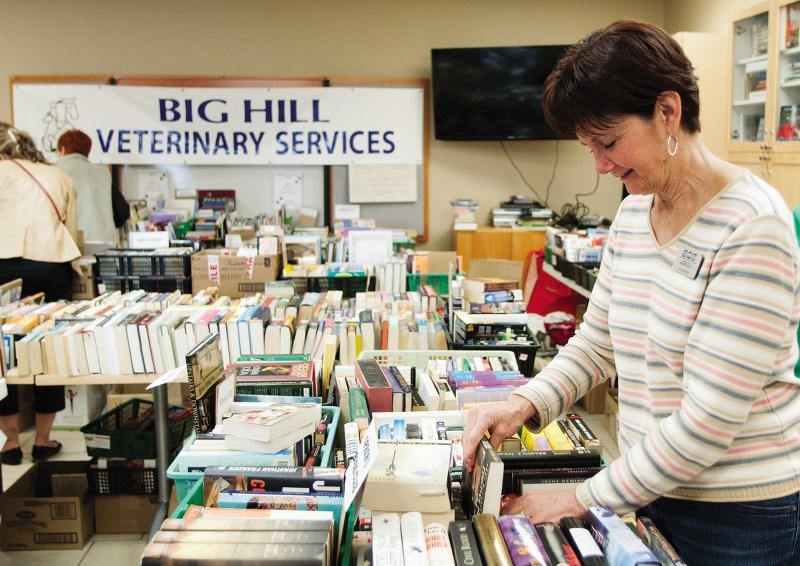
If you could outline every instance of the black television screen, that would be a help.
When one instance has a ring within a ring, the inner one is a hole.
[[[487,47],[432,49],[432,79],[435,138],[441,140],[542,140],[559,138],[545,122],[541,108],[541,98],[544,81],[568,46],[564,45],[546,46]]]

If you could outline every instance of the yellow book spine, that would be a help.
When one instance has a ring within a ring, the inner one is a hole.
[[[575,450],[575,447],[569,439],[563,432],[558,425],[557,421],[553,421],[546,426],[542,431],[547,438],[553,450]]]

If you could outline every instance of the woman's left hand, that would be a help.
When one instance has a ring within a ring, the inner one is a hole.
[[[577,517],[584,520],[587,510],[578,502],[575,489],[550,490],[527,494],[514,498],[501,509],[501,514],[526,514],[533,523],[550,522],[558,523],[564,517]]]

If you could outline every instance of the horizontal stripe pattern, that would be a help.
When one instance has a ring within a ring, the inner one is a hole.
[[[623,514],[663,495],[711,501],[738,501],[779,497],[800,490],[800,383],[793,370],[798,354],[796,333],[800,309],[800,258],[791,214],[778,192],[747,171],[719,193],[673,241],[659,246],[652,236],[649,222],[650,196],[632,196],[624,201],[614,221],[592,298],[578,332],[547,367],[517,392],[535,404],[542,425],[550,422],[594,385],[617,374],[619,390],[620,458],[578,488],[578,497],[586,506],[604,504]],[[700,252],[704,259],[696,278],[683,276],[672,265],[684,248]]]

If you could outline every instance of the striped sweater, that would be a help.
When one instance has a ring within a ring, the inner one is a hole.
[[[774,498],[800,491],[800,381],[792,372],[798,356],[796,328],[800,317],[800,255],[789,210],[777,192],[747,171],[707,204],[678,236],[661,246],[655,242],[648,219],[652,196],[632,196],[623,202],[612,227],[596,285],[579,331],[542,372],[515,393],[528,399],[537,409],[539,421],[528,424],[538,428],[554,419],[591,388],[617,373],[619,390],[619,444],[622,456],[577,489],[578,498],[584,506],[603,504],[622,514],[644,505],[662,495],[706,501],[742,501]],[[695,276],[698,260],[679,273],[680,257],[696,253],[703,259]]]

